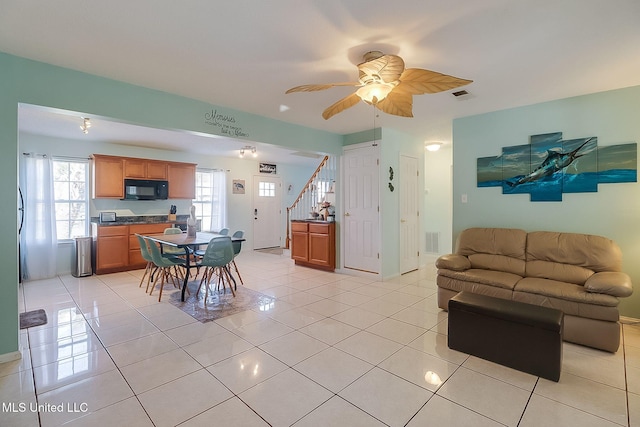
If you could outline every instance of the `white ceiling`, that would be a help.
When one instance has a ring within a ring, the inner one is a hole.
[[[414,118],[403,118],[380,113],[375,119],[377,126],[392,128],[431,141],[449,133],[451,119],[485,112],[640,84],[640,0],[399,0],[394,2],[371,0],[188,1],[152,0],[91,2],[74,0],[44,2],[37,0],[2,0],[0,19],[0,51],[180,95],[214,104],[318,129],[344,134],[372,128],[374,118],[373,107],[361,103],[326,121],[320,115],[325,108],[354,90],[344,86],[320,92],[285,94],[286,89],[303,84],[357,80],[356,65],[367,51],[377,50],[402,56],[408,67],[428,69],[475,81],[464,88],[473,96],[459,101],[448,92],[414,97]],[[121,143],[154,145],[174,140],[158,133],[105,122],[103,128],[114,127],[113,136]],[[44,112],[34,109],[32,123],[21,123],[22,129],[40,133]],[[246,142],[227,142],[229,153]],[[98,135],[97,122],[89,135]],[[53,122],[66,114],[53,114]],[[289,109],[281,113],[280,106],[285,104]]]

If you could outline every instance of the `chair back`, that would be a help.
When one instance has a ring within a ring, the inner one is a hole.
[[[140,246],[141,254],[144,260],[148,262],[153,262],[153,259],[149,251],[149,249],[146,241],[142,236],[138,235],[136,237],[138,238]]]
[[[157,244],[153,241],[149,241],[148,239],[144,239],[148,241],[148,246],[152,261],[155,265],[162,268],[165,267],[169,267],[175,265],[176,263],[171,261],[167,258],[162,256],[160,249]]]
[[[233,241],[232,243],[234,251],[234,256],[236,256],[240,253],[242,245],[242,241]],[[244,236],[244,231],[242,230],[237,230],[239,231],[234,232],[232,236],[234,238],[243,238]]]
[[[169,228],[165,228],[163,234],[167,235],[172,234],[181,234],[182,232],[183,231],[179,228],[173,227],[167,227]]]
[[[229,232],[229,229],[227,228],[222,228],[221,230],[216,233],[222,235],[224,236],[227,236]]]
[[[164,245],[165,247],[163,248],[165,254],[176,255],[184,255],[185,251],[183,249],[175,247]],[[182,230],[179,228],[171,227],[167,227],[169,228],[165,228],[163,234],[167,235],[174,234],[182,234]]]
[[[225,236],[223,237],[218,237],[214,238],[209,242],[201,262],[201,265],[213,267],[219,267],[227,265],[233,260],[234,256],[233,245],[229,236]]]

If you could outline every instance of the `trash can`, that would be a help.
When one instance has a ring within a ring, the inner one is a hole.
[[[92,237],[76,237],[75,239],[72,272],[72,276],[77,277],[91,276],[93,274],[92,269]]]

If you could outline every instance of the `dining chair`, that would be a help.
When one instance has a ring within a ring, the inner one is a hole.
[[[185,260],[182,258],[176,256],[172,257],[168,256],[163,256],[157,244],[153,241],[148,240],[150,253],[153,261],[157,268],[160,275],[160,285],[158,302],[160,302],[164,285],[170,279],[176,288],[180,289],[180,275],[178,269],[179,266],[186,267]],[[151,296],[155,287],[155,283],[149,292]],[[173,268],[174,274],[171,273]]]
[[[219,288],[221,283],[226,293],[225,281],[229,284],[229,288],[235,298],[235,291],[231,283],[231,279],[227,267],[233,261],[234,253],[232,242],[229,236],[215,237],[210,241],[204,254],[201,260],[198,264],[199,267],[206,267],[197,290],[196,296],[197,298],[204,282],[205,286],[205,303],[207,298],[211,280],[215,274],[217,277],[217,288]]]
[[[244,285],[243,279],[242,278],[239,272],[237,265],[235,261],[236,256],[240,253],[242,245],[242,241],[232,241],[232,243],[234,251],[234,257],[231,264],[232,264],[240,280],[242,285]],[[232,236],[234,238],[243,238],[244,236],[244,232],[243,230],[239,230],[235,232],[234,232]]]
[[[223,228],[216,233],[217,234],[219,234],[224,236],[228,235],[229,231],[229,228]]]
[[[167,245],[164,245],[162,253],[170,256],[181,256],[185,255],[185,251],[181,248],[171,246]],[[167,235],[176,234],[182,234],[182,229],[173,227],[169,227],[165,228],[163,234]]]
[[[140,247],[142,257],[147,262],[144,273],[141,279],[139,286],[140,288],[146,277],[147,280],[147,284],[145,292],[148,292],[149,285],[151,281],[152,277],[155,272],[157,268],[150,253],[147,245],[147,241],[141,236],[137,235]]]

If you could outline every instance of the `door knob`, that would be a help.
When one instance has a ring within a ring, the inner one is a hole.
[[[346,214],[345,212],[345,216],[349,216],[351,215],[347,212]]]
[[[405,219],[401,219],[401,223],[405,223],[407,221]]]

